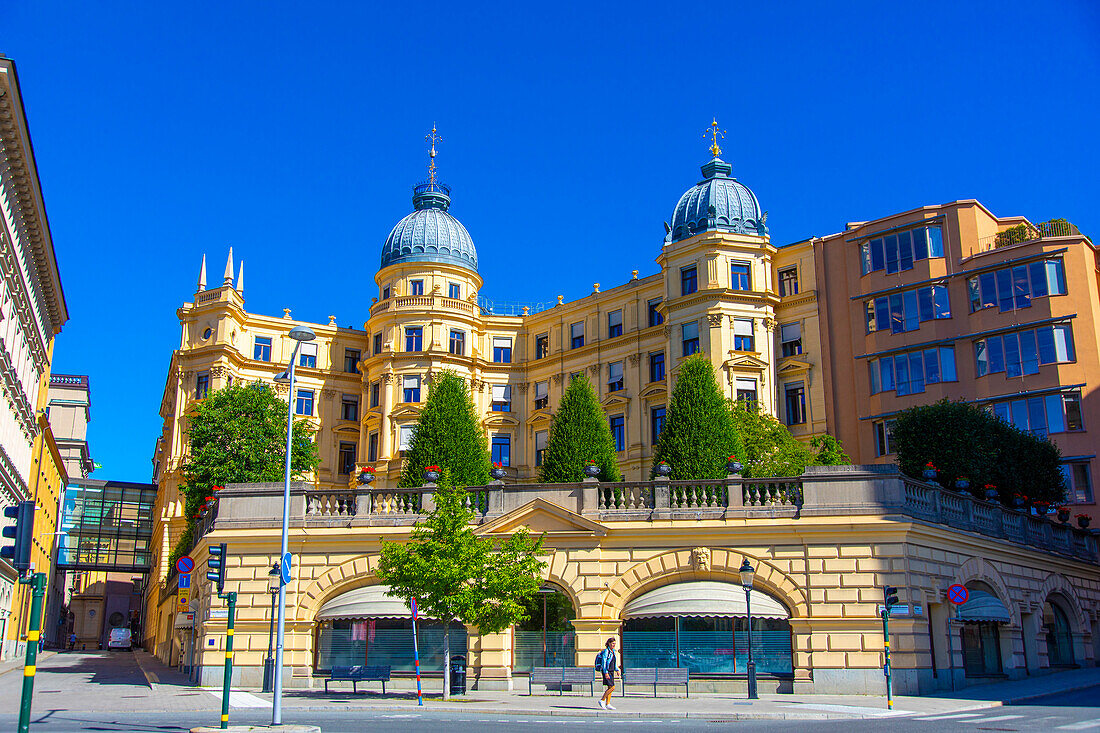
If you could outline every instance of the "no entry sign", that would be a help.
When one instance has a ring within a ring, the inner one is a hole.
[[[961,605],[967,602],[969,595],[967,589],[962,584],[954,584],[949,587],[948,592],[948,597],[951,602],[957,605]]]

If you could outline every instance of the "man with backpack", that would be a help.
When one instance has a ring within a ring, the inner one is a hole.
[[[607,639],[605,647],[597,656],[595,662],[595,669],[602,674],[602,679],[606,689],[599,703],[601,708],[612,710],[617,709],[609,703],[615,688],[615,675],[619,669],[615,649],[616,639],[612,637]]]

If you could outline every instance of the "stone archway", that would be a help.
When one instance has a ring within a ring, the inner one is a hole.
[[[1021,620],[1019,605],[1012,597],[1004,580],[996,568],[983,558],[977,557],[972,557],[959,568],[956,574],[956,582],[962,584],[975,580],[983,582],[990,586],[1009,611],[1011,618],[1011,626],[1020,628]]]

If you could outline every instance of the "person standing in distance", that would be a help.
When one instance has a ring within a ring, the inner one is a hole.
[[[615,676],[619,669],[615,648],[616,644],[616,639],[612,637],[607,639],[604,649],[597,655],[595,664],[596,668],[602,675],[602,680],[606,689],[599,703],[601,708],[615,710],[616,708],[609,703],[615,688]]]

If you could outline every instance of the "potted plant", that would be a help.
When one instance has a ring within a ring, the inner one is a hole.
[[[1032,502],[1035,513],[1039,516],[1044,516],[1050,512],[1050,503],[1042,500],[1036,500]]]
[[[727,474],[739,475],[743,469],[743,465],[734,454],[728,457],[727,468]]]
[[[969,479],[964,476],[956,479],[955,484],[956,489],[963,493],[968,493],[967,491],[970,485]]]
[[[1091,515],[1080,513],[1075,515],[1078,525],[1082,529],[1087,529],[1091,521]]]
[[[937,476],[938,470],[930,460],[924,467],[922,473],[924,479],[930,481],[934,480]]]
[[[502,462],[494,462],[490,471],[491,477],[495,480],[499,480],[503,479],[505,475],[505,471]]]
[[[376,473],[374,468],[370,466],[364,466],[361,470],[357,478],[358,483],[362,485],[368,485],[374,481],[376,477]]]
[[[440,467],[436,465],[424,467],[424,479],[426,483],[434,484],[439,480],[441,471]]]
[[[1014,507],[1018,509],[1022,509],[1027,504],[1028,500],[1026,496],[1018,492],[1013,494],[1013,501]]]
[[[1061,506],[1057,508],[1057,517],[1059,521],[1064,524],[1068,523],[1070,515],[1070,511],[1069,507],[1065,506]]]
[[[590,478],[595,478],[600,474],[601,470],[594,459],[590,458],[586,462],[584,469],[585,475]]]
[[[671,467],[668,463],[662,460],[657,463],[655,468],[655,472],[657,476],[664,477],[668,477],[671,472]]]
[[[995,485],[990,483],[984,484],[984,496],[987,501],[996,502],[1000,496]]]

